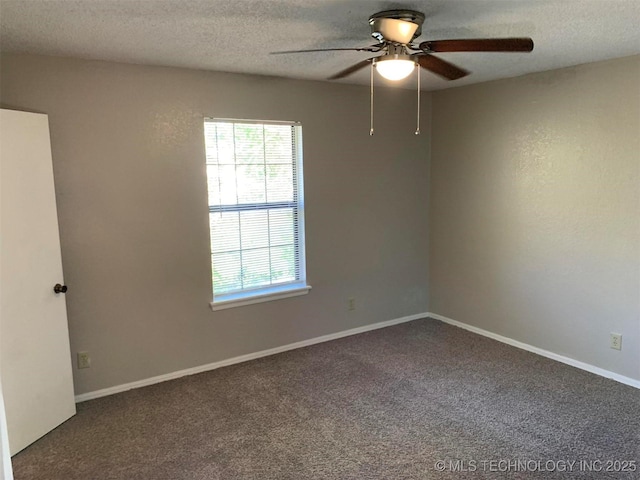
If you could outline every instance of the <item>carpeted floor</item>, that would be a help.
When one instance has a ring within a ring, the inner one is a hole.
[[[430,319],[423,319],[78,404],[77,415],[13,458],[15,480],[132,479],[156,480],[245,479],[317,479],[546,478],[640,478],[640,390],[629,387]]]

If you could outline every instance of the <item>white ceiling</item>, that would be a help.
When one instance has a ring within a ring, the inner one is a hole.
[[[422,75],[422,89],[432,90],[508,77],[640,53],[640,0],[434,0],[398,2],[355,0],[0,0],[0,48],[4,51],[66,56],[136,63],[321,80],[370,55],[365,52],[329,52],[283,55],[268,54],[279,50],[365,46],[377,43],[370,36],[368,17],[375,12],[392,8],[407,8],[424,12],[426,17],[422,36],[415,42],[431,39],[530,36],[536,45],[532,53],[460,53],[438,54],[443,58],[471,71],[471,76],[449,83],[427,72]],[[370,76],[366,69],[340,82],[367,84]],[[408,79],[401,84],[410,89],[416,79]]]

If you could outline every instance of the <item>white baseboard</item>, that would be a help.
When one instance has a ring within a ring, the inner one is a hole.
[[[498,341],[563,363],[630,386],[640,389],[640,380],[633,379],[598,367],[558,354],[496,334],[492,332],[473,326],[469,325],[435,313],[429,313],[428,317],[438,320],[443,322],[469,331]]]
[[[178,378],[256,359],[308,346],[370,331],[427,317],[428,313],[420,313],[351,329],[281,346],[231,358],[216,362],[149,378],[81,394],[75,396],[76,403],[98,398]]]
[[[508,338],[480,328],[463,323],[435,313],[421,313],[355,328],[302,341],[227,359],[212,363],[128,383],[81,394],[75,396],[76,403],[98,398],[170,380],[264,357],[287,351],[333,340],[374,330],[427,317],[435,319],[443,322],[501,342],[575,367],[619,382],[640,389],[640,381],[561,355]]]

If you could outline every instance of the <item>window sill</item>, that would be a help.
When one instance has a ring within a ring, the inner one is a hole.
[[[264,290],[259,293],[245,293],[239,294],[218,300],[210,303],[211,310],[215,311],[242,306],[265,302],[278,300],[291,297],[306,295],[312,287],[308,285],[296,286],[289,285],[285,287],[279,287],[268,290]]]

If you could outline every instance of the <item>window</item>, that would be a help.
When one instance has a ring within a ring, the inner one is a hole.
[[[304,213],[302,171],[302,128],[300,124],[288,122],[265,122],[218,119],[205,119],[204,127],[205,137],[213,285],[213,301],[211,305],[214,310],[308,293],[310,287],[305,284]]]

